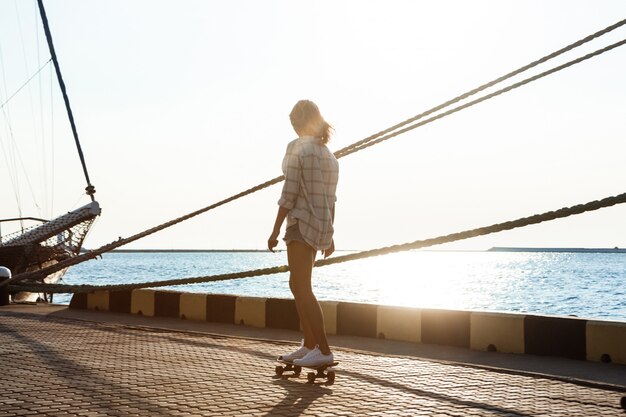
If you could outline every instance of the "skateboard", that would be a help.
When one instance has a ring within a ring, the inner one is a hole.
[[[328,383],[334,383],[335,377],[335,371],[334,367],[338,365],[338,362],[332,362],[332,363],[319,366],[303,366],[306,368],[311,369],[317,372],[307,372],[307,379],[309,383],[314,383],[317,378],[322,378],[327,379]]]
[[[319,366],[302,366],[296,365],[291,362],[278,361],[284,365],[277,365],[275,369],[276,375],[281,376],[286,371],[293,371],[293,375],[299,376],[303,368],[311,369],[316,372],[307,372],[307,379],[309,383],[314,383],[316,379],[321,378],[327,379],[328,383],[333,383],[335,379],[335,371],[334,367],[338,365],[338,362],[335,362]]]
[[[279,376],[282,376],[284,372],[289,372],[293,371],[293,375],[297,376],[301,373],[302,367],[300,366],[295,365],[291,362],[285,361],[278,359],[277,358],[277,362],[284,365],[276,365],[275,370],[275,374]]]

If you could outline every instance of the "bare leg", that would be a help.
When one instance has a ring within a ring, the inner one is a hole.
[[[303,263],[301,251],[293,248],[292,242],[287,246],[288,256],[288,261],[290,268],[290,278],[289,285],[291,291],[294,296],[296,307],[299,316],[301,328],[304,334],[304,346],[312,350],[317,344],[316,340],[311,328],[310,322],[302,305],[302,301],[298,291],[298,286],[295,284],[301,279]],[[307,263],[306,258],[304,264]],[[306,267],[304,272],[306,273]]]
[[[293,271],[290,275],[290,288],[294,296],[296,307],[300,321],[300,326],[303,332],[304,338],[303,345],[312,350],[316,346],[316,342],[309,322],[305,314],[305,311],[301,305],[301,301],[299,297],[296,297],[296,290],[293,284],[294,280]]]
[[[296,304],[305,336],[305,346],[310,348],[318,344],[320,349],[323,354],[329,354],[330,350],[326,336],[322,311],[320,306],[312,290],[311,282],[312,270],[316,255],[316,251],[307,244],[297,241],[293,241],[288,246],[288,261],[290,269],[290,287],[296,301]]]

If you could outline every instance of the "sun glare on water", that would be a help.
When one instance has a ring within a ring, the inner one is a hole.
[[[428,308],[445,308],[458,309],[469,308],[480,305],[492,305],[496,298],[502,297],[514,283],[514,271],[493,271],[498,268],[487,254],[481,262],[481,255],[475,252],[457,252],[452,256],[446,252],[425,252],[414,251],[369,259],[357,262],[351,265],[352,270],[351,275],[356,278],[348,279],[342,272],[340,268],[327,274],[323,279],[337,280],[335,288],[341,292],[358,294],[365,299],[374,300],[377,304]],[[324,298],[333,299],[332,294],[324,294]]]

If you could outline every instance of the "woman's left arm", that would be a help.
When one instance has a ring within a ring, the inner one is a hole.
[[[268,240],[268,249],[273,252],[273,250],[278,244],[278,236],[283,223],[286,217],[290,210],[282,206],[279,206],[273,230]]]

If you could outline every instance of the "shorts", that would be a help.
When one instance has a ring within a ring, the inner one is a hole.
[[[308,245],[308,244],[304,239],[300,231],[299,227],[299,223],[296,222],[296,223],[292,225],[287,227],[285,234],[283,238],[287,246],[293,241],[299,241]]]

